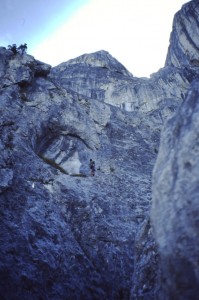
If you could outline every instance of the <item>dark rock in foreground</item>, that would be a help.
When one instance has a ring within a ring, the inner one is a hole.
[[[190,1],[175,15],[171,37],[169,51],[167,56],[166,65],[195,72],[195,78],[181,106],[167,123],[162,133],[161,144],[156,164],[153,173],[153,192],[152,221],[155,232],[155,237],[158,244],[158,249],[160,257],[159,275],[158,276],[160,290],[157,294],[157,298],[161,300],[179,299],[180,300],[198,299],[199,286],[198,263],[198,225],[199,213],[198,198],[199,194],[198,183],[198,119],[199,87],[198,74],[199,68],[198,59],[199,55],[198,46],[198,29],[199,1]]]
[[[152,218],[155,230],[155,236],[158,242],[161,260],[161,266],[160,281],[162,292],[158,299],[198,299],[199,287],[199,276],[198,272],[199,266],[198,262],[199,244],[198,225],[199,227],[199,204],[198,200],[199,190],[198,182],[199,174],[199,160],[198,155],[199,147],[198,143],[199,131],[199,82],[198,80],[193,83],[186,99],[176,115],[168,121],[163,131],[161,144],[157,162],[154,170],[153,183],[153,195]]]

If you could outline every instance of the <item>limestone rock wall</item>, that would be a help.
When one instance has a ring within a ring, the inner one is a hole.
[[[163,120],[165,120],[176,108],[182,101],[184,98],[190,83],[196,76],[196,70],[184,69],[178,69],[171,66],[166,67],[151,75],[151,78],[136,78],[125,69],[118,61],[114,59],[112,65],[110,62],[112,57],[107,51],[100,51],[95,53],[83,55],[77,58],[61,64],[56,67],[52,68],[50,76],[60,84],[64,88],[68,90],[73,91],[85,97],[92,99],[96,99],[120,108],[127,111],[138,111],[148,113],[158,110]],[[101,61],[99,61],[99,57],[101,57]]]

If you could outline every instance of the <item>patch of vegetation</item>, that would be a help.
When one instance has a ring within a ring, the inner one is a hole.
[[[22,54],[26,53],[27,49],[27,44],[25,43],[26,44],[21,44],[18,48],[16,44],[8,45],[8,50],[11,50],[15,56],[17,53],[24,55]]]

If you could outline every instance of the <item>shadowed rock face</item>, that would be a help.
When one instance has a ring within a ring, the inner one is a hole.
[[[0,206],[0,235],[1,239],[0,256],[0,299],[115,299],[154,299],[159,293],[157,282],[158,258],[165,254],[160,250],[158,255],[150,223],[149,213],[151,204],[151,175],[158,151],[160,131],[166,118],[172,116],[184,98],[190,83],[197,76],[198,68],[178,68],[169,64],[149,78],[136,78],[105,50],[84,55],[53,68],[27,55],[14,55],[4,48],[0,48]],[[91,157],[96,163],[96,173],[94,177],[90,177],[89,162]],[[154,228],[164,226],[159,220],[154,209]],[[165,216],[157,209],[161,221]],[[190,266],[191,260],[187,259],[187,266]],[[160,238],[156,232],[158,244]],[[191,167],[187,163],[187,170]]]
[[[198,186],[198,113],[199,94],[198,67],[197,60],[199,56],[198,45],[198,24],[199,6],[198,1],[192,1],[183,6],[182,10],[175,15],[169,50],[167,57],[166,64],[180,68],[188,69],[196,72],[195,80],[192,83],[184,101],[172,118],[168,120],[162,132],[161,141],[158,157],[153,173],[153,200],[151,216],[156,239],[158,246],[160,258],[159,281],[160,291],[157,293],[158,299],[180,299],[178,300],[198,299],[199,286],[198,261],[198,213],[199,209],[198,204],[198,197],[199,193]]]
[[[198,195],[199,191],[198,184],[198,153],[199,149],[198,145],[199,127],[199,81],[197,80],[192,85],[186,99],[176,115],[168,121],[163,131],[160,150],[154,171],[153,182],[153,196],[152,217],[155,228],[155,235],[158,242],[161,259],[161,281],[162,293],[159,299],[197,299],[199,290],[198,258],[199,248],[198,250],[199,240],[198,232],[199,218],[198,212],[199,210]]]

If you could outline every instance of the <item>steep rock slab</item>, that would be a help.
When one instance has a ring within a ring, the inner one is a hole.
[[[153,192],[152,219],[158,244],[161,261],[161,269],[160,280],[162,292],[159,295],[159,299],[178,299],[183,300],[194,299],[198,299],[199,285],[199,267],[198,263],[199,243],[198,227],[199,225],[199,204],[198,200],[199,194],[198,180],[199,176],[199,159],[198,155],[199,149],[198,143],[199,135],[199,82],[198,80],[193,83],[183,104],[175,116],[167,122],[162,134],[160,149],[158,157],[153,174]]]

